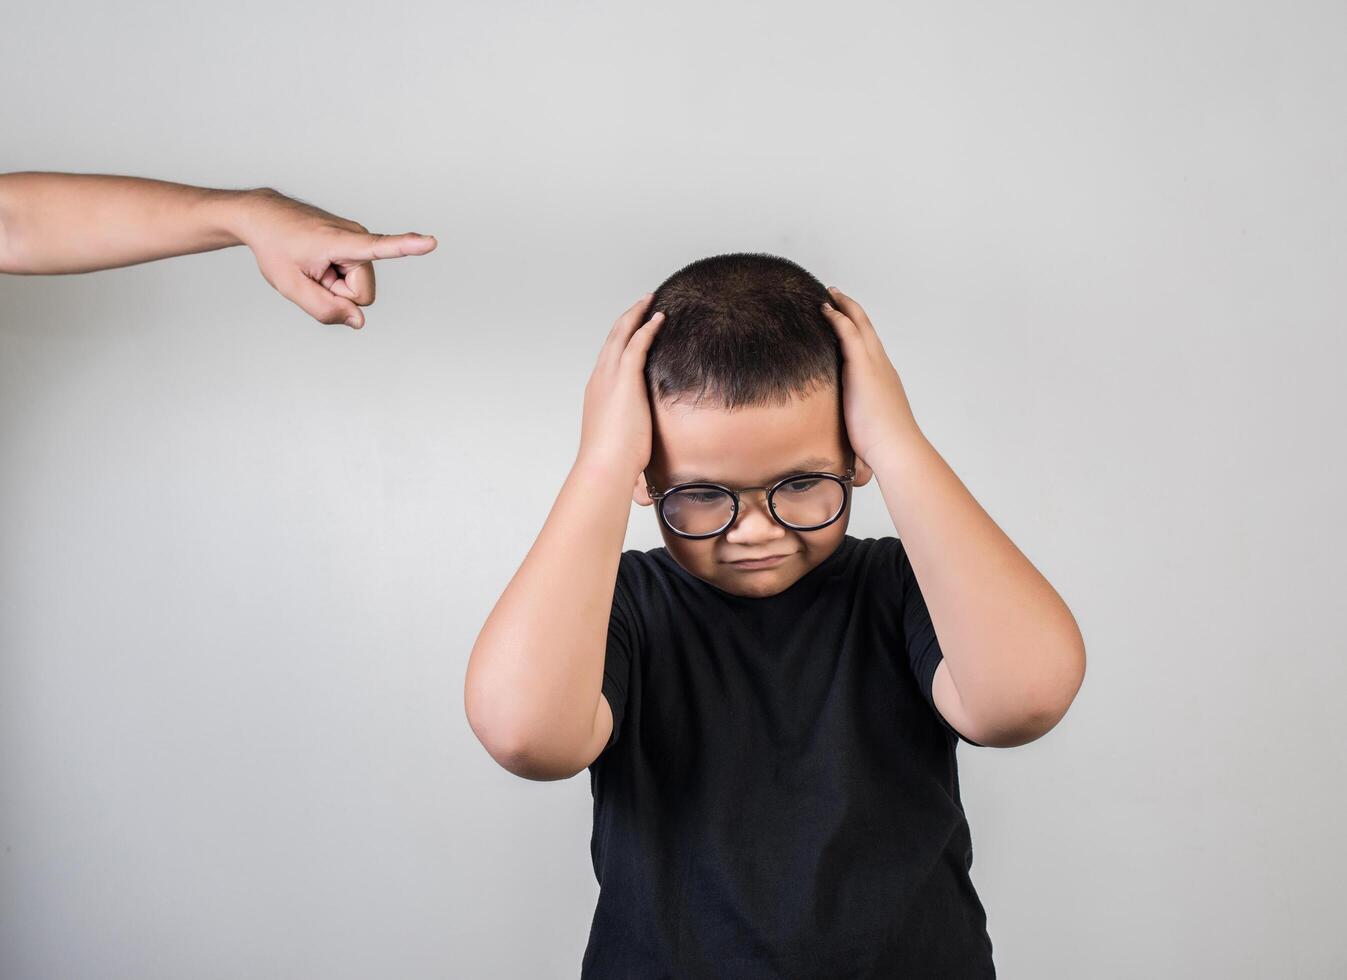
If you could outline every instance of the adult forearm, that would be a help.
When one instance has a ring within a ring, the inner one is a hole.
[[[240,244],[239,220],[254,196],[252,191],[215,190],[150,179],[118,176],[32,172],[0,175],[0,271],[18,274],[54,274],[87,272],[136,264],[170,256],[202,252]]]
[[[952,679],[965,710],[990,731],[1033,731],[1049,727],[1064,714],[1080,685],[1085,667],[1084,643],[1074,617],[1058,593],[987,514],[932,445],[914,427],[908,437],[893,442],[879,459],[870,460],[891,516],[915,572]]]
[[[613,592],[637,474],[621,472],[600,462],[577,458],[536,541],[489,616],[472,650],[465,689],[466,708],[472,727],[492,755],[501,761],[527,756],[532,769],[562,771],[591,739],[601,688]]]

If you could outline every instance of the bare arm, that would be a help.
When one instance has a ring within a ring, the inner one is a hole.
[[[208,251],[242,243],[237,222],[250,192],[214,190],[156,180],[92,174],[16,173],[0,175],[0,270],[17,274],[48,274],[79,273],[126,266],[177,255]]]
[[[831,292],[840,309],[824,309],[841,342],[844,354],[844,414],[851,443],[876,474],[888,510],[916,574],[945,658],[936,671],[932,693],[938,709],[949,723],[972,740],[986,746],[1011,747],[1039,738],[1060,721],[1083,683],[1086,649],[1079,628],[1062,598],[983,509],[917,427],[898,376],[863,308],[836,288]]]
[[[244,244],[253,250],[263,276],[280,292],[319,321],[361,327],[365,320],[359,308],[374,301],[373,260],[428,252],[436,246],[433,237],[417,235],[386,236],[371,234],[361,225],[264,188],[249,190],[215,190],[151,179],[103,175],[28,172],[0,175],[0,272],[15,274],[57,274],[90,272]]]
[[[945,658],[936,670],[932,695],[945,720],[974,741],[987,746],[1010,747],[1038,739],[1058,723],[1080,687],[1085,667],[1085,649],[1077,623],[1060,595],[978,503],[931,444],[918,433],[871,462],[889,511],[917,576]]]
[[[642,325],[650,297],[644,297],[615,323],[585,392],[584,431],[578,457],[538,537],[489,616],[472,649],[465,684],[465,708],[471,727],[493,758],[514,774],[540,780],[568,778],[590,764],[604,748],[611,732],[612,714],[601,692],[609,617],[634,486],[650,455],[651,429],[643,371],[645,354],[660,321],[658,315]]]

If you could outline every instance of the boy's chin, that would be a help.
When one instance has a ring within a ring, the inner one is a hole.
[[[740,569],[726,563],[717,562],[708,569],[699,564],[682,561],[676,553],[674,558],[692,575],[726,592],[744,597],[762,598],[777,594],[788,588],[802,576],[804,570],[799,565],[799,558],[795,556],[773,567],[756,569]]]
[[[723,575],[715,584],[724,590],[733,594],[750,598],[763,598],[778,594],[793,585],[801,576],[797,573],[782,573],[774,569],[747,573],[736,573],[732,571],[727,575]]]

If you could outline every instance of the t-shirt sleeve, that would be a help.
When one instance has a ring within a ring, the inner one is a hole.
[[[617,742],[625,712],[631,661],[637,647],[637,632],[633,606],[623,577],[624,559],[619,564],[608,628],[602,686],[602,692],[609,704],[613,718],[613,728],[604,752]]]
[[[944,657],[925,601],[905,548],[899,539],[897,547],[897,571],[902,597],[902,627],[910,665],[920,690],[937,718],[948,731],[970,745],[985,747],[965,736],[946,721],[935,704],[933,693],[933,682],[935,671]]]

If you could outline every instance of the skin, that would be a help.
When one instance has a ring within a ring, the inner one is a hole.
[[[613,591],[630,512],[632,486],[650,458],[652,429],[643,371],[646,354],[663,316],[647,317],[651,294],[646,294],[618,318],[604,343],[585,391],[580,450],[539,535],[488,617],[471,651],[465,683],[465,709],[470,726],[490,755],[508,771],[526,778],[544,780],[568,778],[588,766],[604,747],[612,726],[611,710],[600,693]]]
[[[375,300],[374,260],[429,253],[437,244],[433,237],[416,234],[376,235],[361,225],[265,188],[238,191],[209,189],[155,180],[117,176],[31,172],[0,174],[0,272],[23,275],[80,273],[127,266],[169,257],[246,244],[253,253],[263,277],[279,292],[321,323],[364,327],[363,310]]]
[[[846,443],[836,386],[827,385],[799,394],[785,404],[739,407],[731,411],[714,402],[694,405],[655,403],[652,421],[654,432],[651,461],[634,488],[633,501],[652,507],[646,481],[662,490],[681,482],[713,482],[732,488],[769,486],[784,476],[813,470],[843,475],[853,457]],[[850,502],[837,522],[815,531],[794,531],[774,521],[768,512],[765,491],[743,494],[736,523],[716,538],[693,540],[675,534],[658,521],[667,550],[681,566],[699,578],[727,592],[745,597],[764,597],[780,593],[829,556],[841,544],[850,518]],[[787,559],[771,568],[736,568],[733,561],[785,554]],[[857,459],[853,488],[866,485],[873,475],[863,459]]]
[[[648,319],[649,293],[614,323],[586,389],[580,453],[533,547],[486,621],[470,657],[464,697],[469,723],[492,757],[510,771],[530,779],[565,779],[590,765],[607,743],[614,719],[600,686],[612,597],[632,499],[648,506],[647,482],[666,489],[678,477],[706,478],[732,487],[767,485],[807,455],[829,456],[841,466],[847,444],[854,450],[858,487],[876,479],[921,587],[945,657],[935,674],[933,694],[937,709],[952,726],[982,746],[1007,747],[1038,739],[1060,721],[1084,679],[1085,653],[1080,631],[1061,597],[982,509],[918,428],[899,377],[861,305],[834,288],[824,312],[843,346],[842,427],[838,425],[835,389],[821,388],[782,405],[726,411],[717,406],[650,405],[643,378],[645,356],[662,320],[659,313]],[[818,532],[793,532],[769,521],[761,493],[746,494],[737,523],[718,538],[690,542],[661,529],[670,552],[683,567],[726,592],[759,597],[782,591],[821,561],[841,542],[849,515]],[[790,557],[775,568],[745,571],[726,564],[737,558],[781,553]]]
[[[1043,736],[1061,720],[1083,682],[1086,660],[1083,638],[1071,612],[1056,591],[977,502],[917,426],[900,378],[867,314],[855,300],[831,286],[832,301],[823,308],[843,347],[843,412],[851,444],[873,469],[898,536],[902,539],[932,619],[944,658],[933,679],[933,698],[940,713],[953,727],[981,745],[996,747],[1018,746]]]

